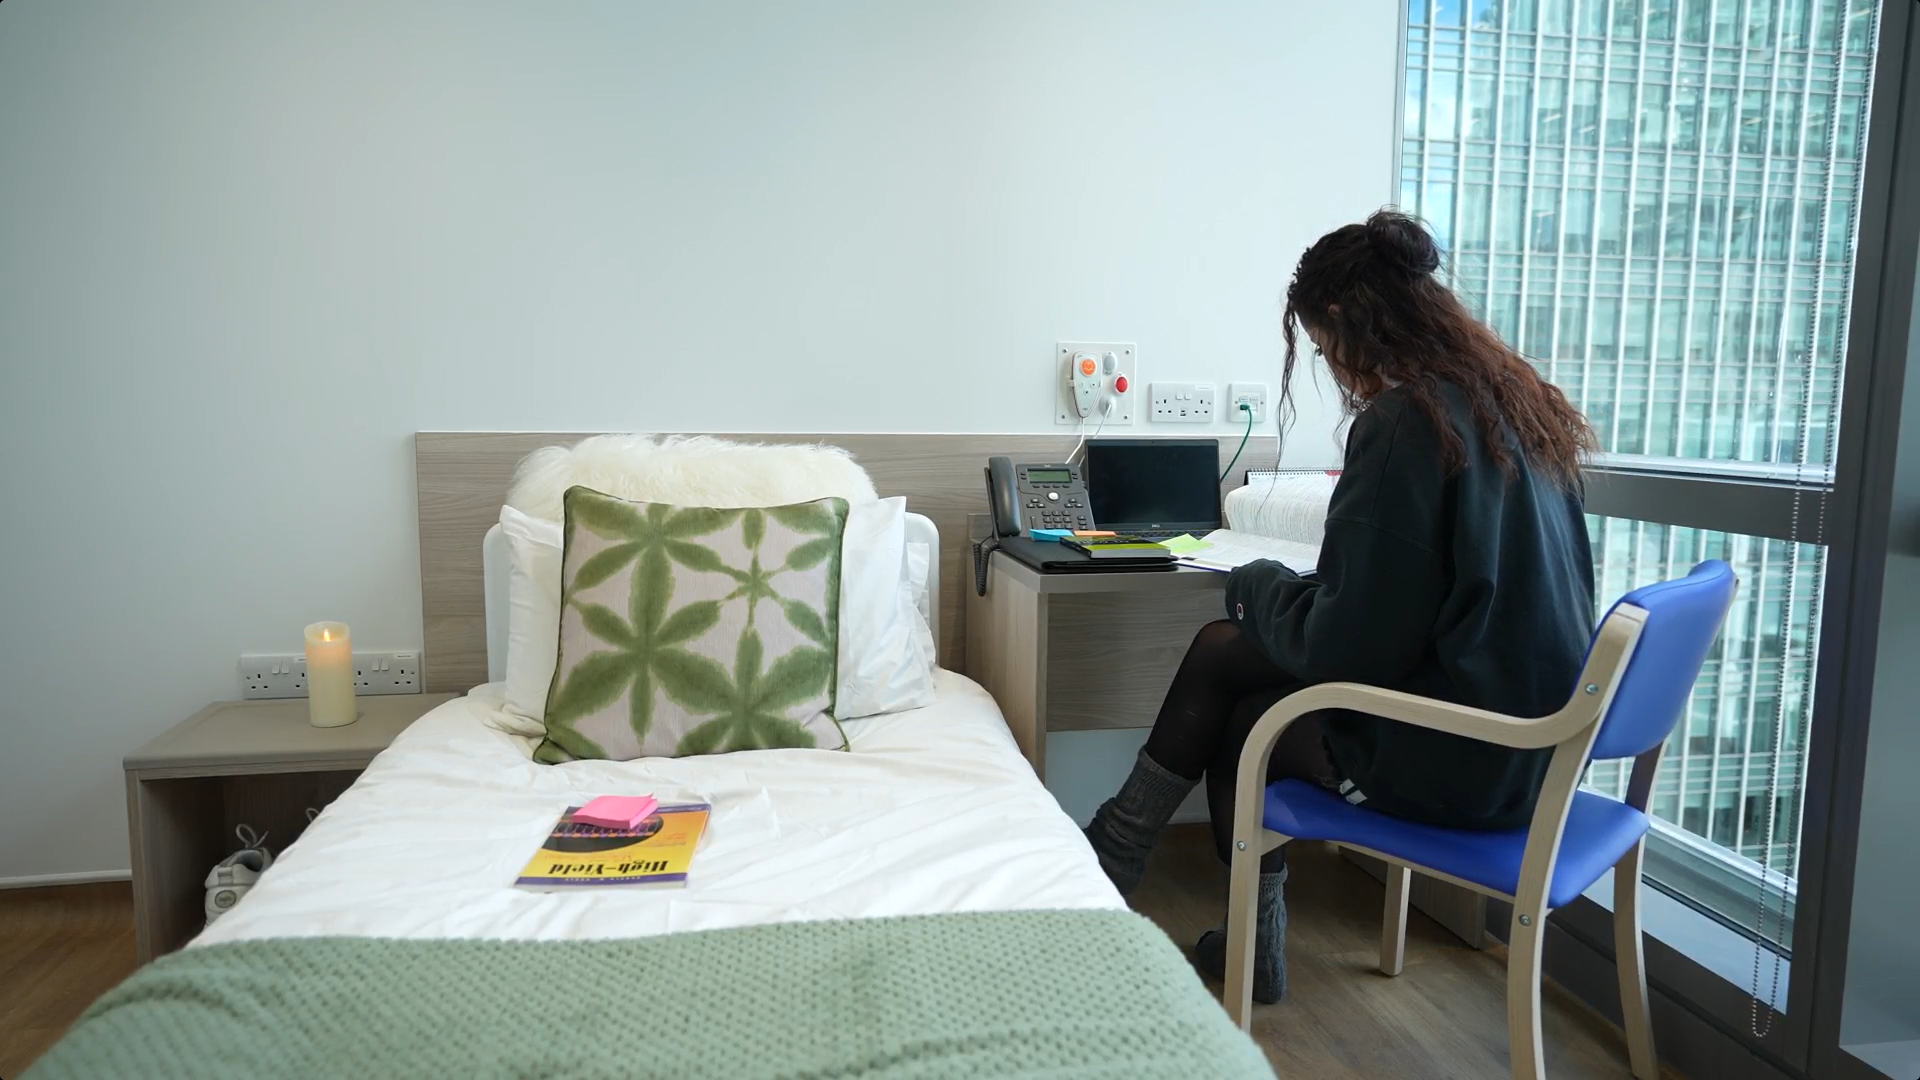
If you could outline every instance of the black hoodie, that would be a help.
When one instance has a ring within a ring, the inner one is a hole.
[[[1509,433],[1502,432],[1516,466],[1509,476],[1492,461],[1459,389],[1442,385],[1452,427],[1467,446],[1467,466],[1448,475],[1435,427],[1404,385],[1382,392],[1353,422],[1342,475],[1331,497],[1318,574],[1303,579],[1276,562],[1249,563],[1232,573],[1226,591],[1228,613],[1279,667],[1305,682],[1355,681],[1523,717],[1545,716],[1565,703],[1574,689],[1593,627],[1593,569],[1581,498],[1533,469]],[[1516,750],[1367,715],[1337,712],[1322,715],[1327,748],[1337,768],[1366,795],[1368,808],[1439,825],[1501,829],[1528,824],[1552,750]]]

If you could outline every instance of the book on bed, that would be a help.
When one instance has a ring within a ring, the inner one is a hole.
[[[516,880],[519,887],[543,891],[562,891],[575,888],[629,886],[684,887],[691,862],[708,819],[711,805],[703,802],[663,805],[633,828],[610,828],[573,821],[573,816],[582,806],[569,807]]]

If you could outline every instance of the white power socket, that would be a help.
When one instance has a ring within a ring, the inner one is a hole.
[[[240,656],[238,668],[243,697],[249,699],[305,697],[306,693],[306,662],[303,654],[277,654],[247,653]]]
[[[1167,383],[1155,382],[1151,387],[1152,408],[1150,419],[1155,422],[1208,424],[1214,420],[1215,386],[1210,383]]]
[[[1243,383],[1237,382],[1229,384],[1229,400],[1230,414],[1229,419],[1235,422],[1241,422],[1243,418],[1239,407],[1244,404],[1251,406],[1253,424],[1258,424],[1266,422],[1268,386],[1263,383]]]
[[[238,669],[243,697],[249,699],[295,698],[307,696],[307,663],[302,653],[246,653],[240,657]],[[354,688],[356,694],[367,696],[422,693],[420,653],[412,651],[354,651],[353,656],[355,671]]]

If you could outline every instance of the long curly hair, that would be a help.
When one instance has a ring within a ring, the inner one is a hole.
[[[1436,274],[1442,264],[1439,247],[1423,223],[1408,214],[1382,209],[1362,223],[1346,225],[1322,237],[1305,251],[1288,288],[1283,326],[1286,347],[1279,412],[1285,417],[1293,416],[1292,379],[1296,368],[1298,331],[1304,326],[1322,345],[1349,416],[1390,386],[1405,386],[1438,431],[1445,465],[1450,474],[1468,466],[1465,444],[1448,419],[1440,385],[1450,383],[1464,394],[1483,442],[1494,463],[1510,477],[1515,472],[1514,446],[1532,466],[1569,491],[1579,487],[1583,459],[1597,447],[1592,428],[1565,396],[1485,324],[1476,319]]]

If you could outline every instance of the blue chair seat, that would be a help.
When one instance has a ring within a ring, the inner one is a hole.
[[[1350,804],[1339,795],[1304,781],[1286,780],[1267,787],[1262,821],[1266,828],[1295,839],[1334,841],[1368,848],[1416,867],[1423,867],[1487,887],[1507,897],[1515,895],[1528,832],[1525,828],[1498,832],[1446,828],[1405,820]],[[1549,892],[1548,907],[1557,908],[1568,904],[1622,858],[1650,827],[1647,815],[1623,803],[1583,790],[1574,795]]]

